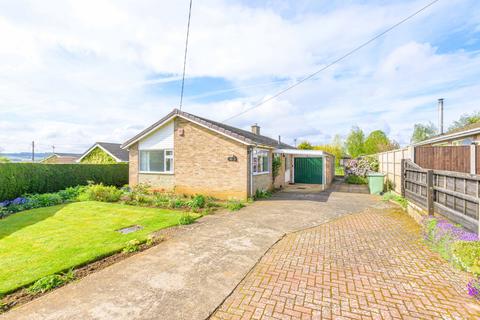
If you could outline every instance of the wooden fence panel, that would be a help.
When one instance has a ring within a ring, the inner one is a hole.
[[[378,159],[379,163],[379,172],[386,174],[386,178],[394,183],[394,189],[397,193],[401,193],[402,182],[401,171],[401,164],[403,159],[411,159],[411,148],[404,148],[390,151],[377,154]]]
[[[404,194],[407,199],[425,209],[431,214],[436,212],[442,215],[472,231],[479,232],[480,180],[480,176],[463,173],[439,170],[427,170],[408,160],[405,160],[403,166],[403,182]],[[432,177],[430,181],[429,176]]]
[[[415,147],[415,157],[414,162],[421,167],[425,169],[429,169],[470,173],[470,146],[421,146],[419,147]],[[478,149],[476,154],[480,155]]]

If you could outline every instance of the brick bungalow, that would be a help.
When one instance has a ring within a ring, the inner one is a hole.
[[[268,190],[274,188],[281,188],[293,182],[313,183],[327,186],[332,182],[334,175],[334,156],[320,151],[300,150],[274,139],[261,135],[259,125],[253,125],[250,132],[175,109],[173,111],[123,144],[121,148],[129,150],[129,185],[147,184],[156,189],[184,194],[204,194],[223,199],[245,199],[255,194],[256,190]],[[271,168],[273,157],[280,157],[282,162],[278,175],[274,182]]]

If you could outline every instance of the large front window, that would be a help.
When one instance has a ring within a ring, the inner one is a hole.
[[[268,173],[269,171],[269,162],[268,151],[262,150],[254,150],[253,154],[252,165],[253,173],[259,174],[262,173]]]
[[[140,172],[146,172],[173,173],[173,150],[165,150],[140,150]]]

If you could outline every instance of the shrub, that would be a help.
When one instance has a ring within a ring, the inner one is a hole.
[[[71,281],[75,278],[73,270],[69,270],[68,272],[61,274],[55,274],[44,277],[38,280],[26,290],[31,294],[42,293],[61,286]]]
[[[60,204],[64,202],[64,200],[59,193],[45,193],[45,194],[41,194],[29,195],[27,196],[32,208],[37,208],[51,206]]]
[[[270,198],[272,195],[272,193],[270,191],[257,189],[254,196],[254,200]]]
[[[353,175],[349,175],[345,178],[345,182],[349,184],[356,184],[358,185],[367,184],[368,182],[366,178],[362,176]]]
[[[189,206],[193,209],[199,209],[204,208],[206,204],[206,200],[205,196],[201,195],[195,195],[189,203]]]
[[[114,202],[119,201],[123,193],[122,190],[118,189],[113,186],[106,186],[102,184],[98,184],[96,185],[90,185],[84,189],[82,193],[78,197],[78,201],[93,201]]]
[[[137,252],[140,248],[140,241],[136,239],[131,239],[133,240],[128,241],[122,251],[122,252],[127,253]]]
[[[456,241],[452,246],[452,253],[454,262],[462,269],[477,275],[480,275],[480,241]]]
[[[379,168],[379,163],[376,157],[372,156],[366,156],[356,159],[350,160],[345,167],[345,175],[351,175],[364,177],[370,172],[377,172]]]
[[[177,198],[171,198],[168,203],[168,207],[173,209],[177,208],[181,208],[189,206],[187,205],[189,204],[185,201]]]
[[[87,185],[89,180],[106,185],[111,185],[120,187],[128,183],[128,164],[81,164],[45,164],[23,163],[0,163],[0,200],[9,199],[13,199],[27,193],[49,193],[80,185]]]
[[[179,224],[181,225],[185,225],[192,224],[195,220],[195,218],[191,215],[187,213],[185,214],[183,214],[179,219]]]
[[[58,192],[58,193],[63,200],[66,201],[72,201],[77,199],[80,194],[84,191],[86,187],[84,186],[76,186],[74,187],[69,187],[65,189]]]
[[[229,200],[226,205],[226,208],[231,211],[237,211],[241,209],[246,206],[241,202],[236,200]]]

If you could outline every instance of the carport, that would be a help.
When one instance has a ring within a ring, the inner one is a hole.
[[[335,157],[331,154],[323,151],[317,150],[282,149],[273,150],[275,154],[282,157],[282,167],[279,173],[279,176],[283,176],[283,181],[287,184],[309,184],[322,185],[324,190],[332,183],[335,172],[334,162],[335,164]]]

